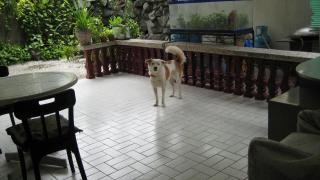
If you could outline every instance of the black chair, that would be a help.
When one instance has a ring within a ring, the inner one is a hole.
[[[0,107],[0,116],[2,115],[9,114],[10,116],[10,118],[13,125],[14,123],[14,117],[12,112],[12,108],[9,106],[5,106],[3,107],[4,106]],[[0,77],[5,77],[9,75],[9,71],[7,66],[0,66]],[[0,155],[1,153],[1,148],[0,150]]]
[[[36,99],[18,102],[14,106],[14,113],[17,119],[22,120],[22,123],[14,126],[7,129],[7,133],[12,137],[12,139],[17,146],[20,160],[23,179],[27,179],[27,177],[23,152],[29,152],[31,156],[36,180],[40,180],[41,178],[39,168],[39,164],[42,158],[47,155],[54,152],[66,149],[71,171],[75,173],[71,152],[73,152],[76,158],[81,175],[83,180],[87,179],[81,159],[76,139],[75,133],[83,131],[74,126],[74,122],[73,107],[76,101],[75,94],[73,89],[70,89],[54,95]],[[60,113],[60,111],[68,109],[68,119],[64,118]]]
[[[0,66],[0,77],[5,77],[9,75],[9,71],[7,66]]]

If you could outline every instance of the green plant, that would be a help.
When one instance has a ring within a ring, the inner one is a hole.
[[[190,20],[187,24],[187,27],[193,29],[200,29],[204,27],[203,18],[198,14],[193,14],[190,16]]]
[[[102,32],[104,28],[104,25],[101,19],[102,18],[94,17],[92,19],[92,24],[90,26],[90,31],[91,31],[93,36],[92,37],[94,42],[99,42],[101,35]]]
[[[93,19],[90,15],[87,9],[88,8],[81,8],[76,10],[74,15],[75,19],[75,28],[79,31],[89,31],[92,26],[94,20]]]
[[[128,32],[128,28],[124,25],[120,25],[120,30],[121,34],[126,34]]]
[[[127,18],[126,21],[125,26],[129,28],[131,37],[135,38],[141,35],[140,27],[138,23],[138,22],[131,18]]]
[[[118,27],[122,25],[123,25],[123,18],[119,16],[113,16],[109,19],[109,23],[110,27]]]
[[[76,39],[73,34],[74,34],[75,20],[75,14],[76,8],[72,1],[73,0],[61,0],[57,1],[43,0],[18,0],[16,8],[16,12],[17,18],[24,32],[29,49],[36,49],[40,52],[42,59],[56,59],[62,56],[64,54],[58,53],[60,46],[64,45],[75,46]]]
[[[229,28],[228,27],[228,18],[226,14],[222,12],[223,13],[213,13],[207,16],[204,21],[204,27],[210,28],[213,29],[217,29],[221,30]]]
[[[61,47],[61,54],[63,55],[62,57],[66,58],[68,60],[73,60],[75,56],[75,55],[79,54],[79,50],[78,48],[74,46],[69,46],[65,45]]]
[[[14,64],[19,63],[25,62],[31,59],[31,57],[30,53],[26,47],[20,45],[2,42],[0,42],[0,65],[6,65],[6,66]]]
[[[187,26],[187,24],[185,20],[181,14],[180,14],[178,18],[177,19],[178,28],[186,28]]]
[[[44,47],[44,43],[43,43],[41,35],[33,35],[33,36],[30,41],[32,42],[28,45],[28,47],[29,49],[35,51],[39,51]]]
[[[100,34],[100,37],[106,37],[110,39],[110,37],[113,37],[113,30],[106,27],[105,26]]]
[[[31,38],[35,35],[40,35],[45,45],[50,39],[56,42],[60,41],[62,39],[68,41],[71,39],[68,39],[69,35],[73,34],[74,24],[74,7],[70,0],[48,1],[50,0],[20,0],[17,4],[17,17],[25,33],[26,37],[27,43],[29,43]]]
[[[0,1],[0,12],[4,7],[4,1]]]

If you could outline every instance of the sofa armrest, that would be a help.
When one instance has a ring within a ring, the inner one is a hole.
[[[319,134],[320,136],[320,110],[303,110],[298,114],[297,121],[297,131],[300,132],[306,133]]]
[[[315,179],[320,179],[320,155],[312,156],[309,154],[299,150],[280,143],[275,141],[269,140],[265,138],[256,138],[251,141],[249,149],[248,176],[250,180],[264,180],[271,179],[275,180],[308,179],[310,180]]]

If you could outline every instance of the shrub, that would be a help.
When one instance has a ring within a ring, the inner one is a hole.
[[[110,27],[118,27],[123,25],[123,18],[119,16],[113,16],[109,19],[109,23]]]
[[[113,30],[106,27],[104,27],[100,35],[100,38],[108,38],[109,40],[113,40],[114,38]]]
[[[0,42],[0,65],[10,65],[27,61],[31,59],[31,56],[27,48],[26,47],[15,44]]]
[[[140,28],[139,24],[135,20],[131,18],[127,18],[126,21],[125,26],[129,28],[131,37],[135,38],[136,37],[140,36],[141,34]]]
[[[92,23],[90,27],[90,29],[92,33],[93,36],[92,37],[94,42],[99,42],[100,40],[101,34],[104,28],[104,25],[101,19],[102,18],[97,17],[93,17],[95,18],[92,18]]]
[[[74,18],[74,14],[75,8],[71,0],[61,0],[57,1],[45,0],[20,0],[17,4],[17,17],[25,33],[26,39],[30,49],[40,51],[42,59],[55,59],[61,57],[61,53],[58,52],[59,47],[63,45],[74,45],[75,39],[74,34],[73,36],[75,22]]]
[[[198,29],[203,28],[204,24],[203,22],[203,18],[198,14],[193,14],[190,16],[190,20],[187,24],[188,27],[192,29]]]

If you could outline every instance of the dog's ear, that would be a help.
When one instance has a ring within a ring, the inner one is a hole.
[[[145,62],[147,64],[151,63],[152,59],[146,59]]]
[[[161,61],[161,62],[163,65],[166,64],[166,61],[162,60]]]

